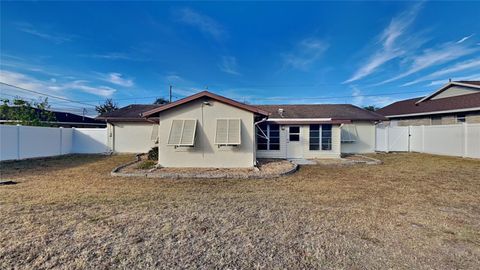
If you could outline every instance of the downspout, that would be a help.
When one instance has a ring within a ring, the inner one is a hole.
[[[340,158],[342,155],[342,143],[341,134],[342,134],[341,132],[342,128],[344,125],[344,123],[341,123],[339,127],[340,131],[340,141],[339,146],[340,144],[340,150],[339,148],[340,152]]]
[[[255,162],[254,163],[254,167],[258,169],[258,164],[256,156],[257,139],[256,132],[254,134],[255,142],[254,147],[254,158]],[[268,120],[268,117],[266,117],[260,120],[261,121],[254,122],[254,128],[258,125]],[[262,132],[265,137],[267,137],[266,134],[263,133],[263,130]],[[261,129],[260,130],[261,132]]]

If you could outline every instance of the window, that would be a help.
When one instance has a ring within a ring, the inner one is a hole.
[[[351,143],[355,142],[358,134],[357,135],[357,130],[355,125],[343,125],[341,129],[341,142],[344,143]]]
[[[194,146],[194,142],[196,129],[196,120],[173,120],[170,131],[168,141],[168,145],[179,146]]]
[[[300,141],[300,127],[298,126],[293,126],[289,127],[289,141]]]
[[[441,125],[442,123],[442,117],[440,116],[432,116],[431,119],[431,125]]]
[[[330,124],[326,124],[322,125],[314,124],[315,125],[310,125],[309,142],[309,149],[312,150],[331,150],[332,148],[332,125]]]
[[[331,150],[332,148],[332,125],[328,124],[326,125],[322,125],[322,131],[321,129],[322,139],[322,150]]]
[[[320,150],[320,125],[316,124],[317,125],[310,125],[309,138],[309,150]]]
[[[278,124],[271,124],[261,123],[261,124],[257,126],[257,149],[260,150],[280,150],[280,129]]]
[[[464,114],[457,114],[456,117],[456,122],[459,123],[465,123],[466,121],[466,115]]]
[[[215,140],[215,144],[220,145],[241,145],[241,119],[217,119],[216,132]]]

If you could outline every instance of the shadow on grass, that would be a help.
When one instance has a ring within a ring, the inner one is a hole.
[[[0,162],[0,178],[6,178],[20,175],[22,176],[29,176],[41,173],[45,171],[52,172],[86,165],[92,163],[103,161],[111,157],[107,155],[91,154],[72,154],[70,155],[66,155],[51,157],[29,159],[14,161],[6,161]]]

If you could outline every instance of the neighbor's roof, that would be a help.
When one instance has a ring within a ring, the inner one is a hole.
[[[203,97],[207,97],[229,105],[254,113],[267,116],[269,113],[257,107],[238,102],[234,100],[221,96],[212,93],[207,91],[203,91],[198,93],[184,98],[157,108],[152,109],[141,114],[145,117],[153,116],[152,115],[172,108],[192,101]]]
[[[153,104],[133,104],[121,108],[112,112],[104,113],[97,117],[96,119],[101,119],[109,121],[146,121],[142,114],[147,111],[157,108],[165,105]]]
[[[106,123],[104,121],[100,121],[90,117],[84,116],[79,115],[67,112],[55,111],[51,111],[54,115],[55,116],[55,120],[51,122],[65,123],[69,123],[74,124],[72,123],[84,124],[101,125]],[[34,109],[36,114],[40,115],[42,119],[39,120],[43,121],[46,121],[45,117],[43,117],[40,114],[41,110],[36,108],[31,108]],[[5,115],[0,115],[0,120],[12,120],[10,119],[6,119]],[[16,110],[19,108],[13,106],[8,108],[10,110]]]
[[[280,118],[287,119],[297,119],[330,118],[333,120],[350,120],[357,121],[361,120],[372,121],[385,120],[385,117],[379,114],[348,104],[299,104],[297,105],[257,105],[257,107],[270,113],[270,118],[276,119]],[[279,109],[283,109],[283,114],[279,115]]]
[[[403,116],[409,116],[433,114],[453,112],[460,112],[465,111],[480,110],[480,93],[467,94],[463,95],[447,97],[436,99],[431,98],[454,86],[468,87],[474,89],[480,89],[480,81],[454,81],[446,84],[431,94],[426,96],[399,101],[377,110],[378,113],[388,117]]]
[[[377,111],[378,113],[388,117],[397,116],[405,116],[417,114],[422,114],[439,113],[451,111],[465,111],[480,110],[480,93],[473,93],[475,94],[470,94],[445,98],[430,100],[418,103],[424,97],[414,98],[396,102]]]

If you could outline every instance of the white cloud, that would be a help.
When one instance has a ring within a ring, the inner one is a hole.
[[[17,23],[17,29],[21,31],[41,38],[55,43],[58,44],[70,41],[72,40],[72,36],[68,35],[64,35],[56,33],[47,33],[34,28],[32,24],[26,23]]]
[[[222,59],[221,63],[219,65],[220,70],[226,73],[234,75],[241,75],[238,71],[238,65],[235,57],[231,56],[223,56]]]
[[[383,81],[375,85],[380,85],[401,79],[424,69],[446,63],[459,58],[479,51],[479,48],[474,48],[464,44],[455,43],[447,42],[433,49],[426,49],[420,54],[412,57],[406,60],[411,63],[408,70],[392,78]]]
[[[186,24],[196,27],[201,31],[206,34],[212,36],[215,40],[220,40],[225,37],[226,33],[222,25],[221,25],[216,21],[210,17],[206,15],[201,14],[189,8],[184,8],[179,10],[174,14],[178,20]]]
[[[439,70],[428,75],[407,83],[406,83],[401,86],[408,86],[419,83],[425,81],[437,78],[444,76],[445,77],[452,77],[452,75],[456,72],[473,69],[480,68],[480,58],[476,58],[478,59],[469,60],[457,63],[455,65]]]
[[[88,57],[101,59],[114,60],[138,60],[125,53],[114,52],[110,52],[110,53],[99,54],[83,55],[81,56]]]
[[[378,43],[380,43],[381,47],[369,57],[365,64],[362,66],[347,80],[343,83],[349,83],[363,78],[373,73],[381,66],[391,60],[406,54],[406,49],[402,49],[402,45],[406,44],[406,39],[403,37],[406,32],[415,19],[422,4],[415,4],[412,8],[392,19],[390,23],[382,33],[378,39]],[[402,40],[398,45],[401,36]]]
[[[319,39],[313,38],[309,38],[302,40],[297,44],[295,49],[291,52],[283,55],[284,65],[292,68],[306,71],[325,53],[329,46],[327,43]]]
[[[471,38],[473,35],[474,37],[474,34],[470,34],[472,35],[466,36],[457,41],[456,43],[459,44],[464,42]]]
[[[469,80],[480,80],[480,73],[476,73],[476,74],[465,76],[461,76],[449,78],[450,79],[452,79],[452,81]],[[431,83],[426,86],[434,86],[443,85],[449,82],[445,79],[443,80],[437,80],[430,82]]]
[[[113,72],[112,73],[106,74],[101,74],[101,79],[110,83],[121,86],[126,87],[131,87],[135,84],[134,83],[133,79],[128,78],[124,78],[124,77],[122,74]]]
[[[76,80],[74,81],[58,82],[57,79],[51,80],[51,78],[47,80],[40,80],[24,74],[16,72],[4,70],[0,70],[0,81],[4,83],[46,94],[54,94],[63,97],[66,91],[77,90],[94,95],[105,97],[109,97],[115,93],[116,89],[106,86],[90,86],[88,81]],[[8,88],[7,90],[11,95],[32,96],[36,97],[41,95],[34,94],[20,91],[13,88]]]
[[[379,107],[383,107],[392,103],[398,100],[389,96],[372,96],[364,95],[363,93],[358,87],[354,86],[350,86],[352,90],[352,104],[353,104],[360,107],[373,105],[374,106]]]

